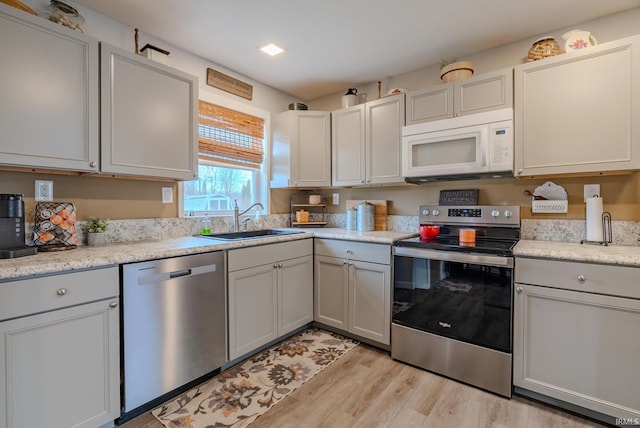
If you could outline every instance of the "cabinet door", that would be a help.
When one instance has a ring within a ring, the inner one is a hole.
[[[278,264],[278,335],[281,336],[313,321],[313,256],[306,256],[285,261]]]
[[[11,320],[0,323],[0,386],[0,425],[7,428],[36,427],[67,428],[71,426],[93,428],[112,421],[120,415],[119,318],[116,298]]]
[[[513,107],[513,68],[501,70],[454,82],[454,91],[455,95],[454,110],[454,116],[458,116],[505,108]]]
[[[166,178],[181,180],[191,180],[197,177],[197,111],[198,91],[197,78],[182,72],[112,46],[101,43],[101,171],[109,173]]]
[[[358,261],[349,261],[349,328],[350,332],[386,345],[390,344],[390,291],[391,287],[390,276],[390,266]]]
[[[401,167],[401,134],[405,119],[405,110],[404,93],[371,102],[366,103],[366,146],[365,150],[366,160],[366,184],[394,183],[403,182]]]
[[[273,264],[268,264],[228,273],[229,309],[229,361],[237,358],[277,338],[277,271]]]
[[[346,259],[322,256],[316,256],[315,261],[314,284],[314,320],[321,323],[347,331],[348,329],[348,300],[349,296],[348,285],[349,278]]]
[[[331,151],[330,147],[331,121],[329,112],[296,112],[294,133],[297,144],[292,144],[292,186],[306,187],[331,186]]]
[[[337,111],[332,113],[332,182],[334,186],[347,186],[365,184],[365,105],[361,104],[349,108]]]
[[[288,111],[274,115],[272,122],[273,138],[271,149],[271,173],[270,188],[331,186],[331,117],[329,112],[315,111]]]
[[[454,109],[454,98],[453,83],[448,83],[414,91],[407,93],[406,106],[406,125],[410,125],[415,124],[453,117]]]
[[[587,173],[640,168],[640,123],[637,119],[640,111],[640,37],[636,36],[582,50],[522,65],[515,68],[515,167],[517,176],[528,176],[569,173]]]
[[[37,17],[33,17],[0,3],[0,56],[4,64],[0,68],[0,87],[2,110],[0,117],[0,164],[77,171],[97,172],[99,156],[98,40]]]
[[[640,360],[640,342],[637,338],[637,327],[640,323],[640,300],[622,298],[527,285],[516,283],[514,314],[514,385],[538,393],[618,418],[640,418],[640,372],[637,365]]]

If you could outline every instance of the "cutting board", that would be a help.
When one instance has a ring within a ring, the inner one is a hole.
[[[387,200],[346,200],[346,209],[348,210],[358,206],[357,205],[364,202],[368,202],[374,205],[374,230],[379,231],[387,231]]]

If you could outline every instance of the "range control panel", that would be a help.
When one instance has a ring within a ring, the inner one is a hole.
[[[520,227],[520,206],[450,206],[428,205],[421,205],[419,208],[419,224],[441,224],[484,225],[490,225],[516,227]]]

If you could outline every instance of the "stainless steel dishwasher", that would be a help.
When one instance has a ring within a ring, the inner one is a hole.
[[[129,419],[157,404],[159,397],[166,399],[179,388],[220,368],[226,361],[226,310],[225,257],[222,251],[123,265],[122,270],[122,347],[123,351],[122,366],[123,373],[121,421]]]

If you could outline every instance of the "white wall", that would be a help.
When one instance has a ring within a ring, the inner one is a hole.
[[[534,41],[543,36],[548,35],[554,36],[562,46],[561,35],[569,30],[578,28],[589,31],[595,36],[600,44],[640,33],[640,7],[627,11],[623,12],[543,34],[516,42],[476,53],[459,59],[473,62],[475,67],[475,74],[480,74],[524,63],[528,52]],[[392,88],[406,88],[410,91],[440,84],[440,74],[439,63],[428,67],[382,80],[382,95]],[[341,92],[307,102],[310,109],[317,110],[331,111],[341,108],[340,99],[345,93]],[[378,95],[377,82],[365,83],[366,84],[354,82],[350,87],[356,87],[359,94],[367,93],[367,100],[375,100]]]

